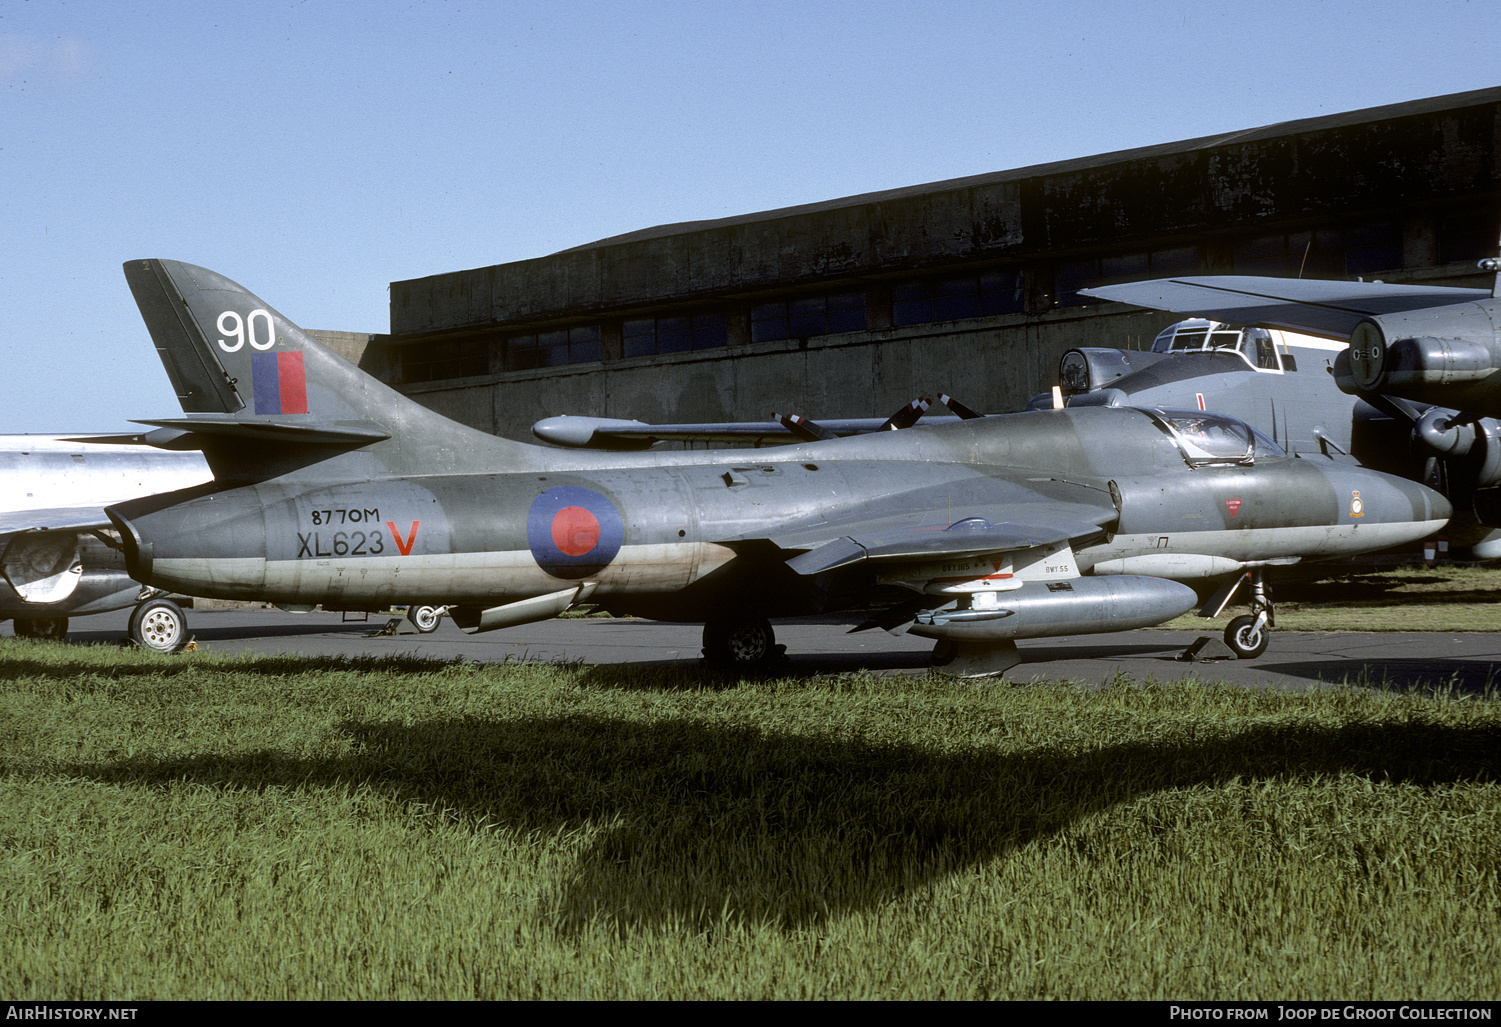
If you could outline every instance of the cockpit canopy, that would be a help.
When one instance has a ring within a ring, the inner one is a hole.
[[[1200,411],[1148,410],[1146,412],[1175,443],[1189,466],[1220,465],[1251,465],[1259,453],[1262,457],[1285,456],[1285,451],[1272,440],[1242,421],[1225,415]]]
[[[1165,329],[1156,337],[1151,348],[1153,353],[1172,353],[1210,351],[1237,353],[1255,369],[1268,371],[1291,371],[1296,369],[1289,354],[1279,355],[1271,332],[1263,327],[1240,328],[1200,318],[1179,321]]]

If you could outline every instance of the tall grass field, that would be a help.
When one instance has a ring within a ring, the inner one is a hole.
[[[685,998],[1026,999],[1476,999],[1501,997],[1501,701],[1494,695],[1326,687],[1293,694],[1184,682],[1119,681],[1103,689],[860,675],[733,681],[604,667],[443,663],[401,658],[177,657],[5,639],[0,648],[0,996],[9,999],[596,999]]]

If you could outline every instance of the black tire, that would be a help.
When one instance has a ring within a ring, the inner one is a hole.
[[[756,667],[764,664],[779,654],[772,626],[765,618],[748,615],[742,615],[708,621],[705,625],[703,639],[703,654],[712,664],[735,668]]]
[[[21,618],[14,618],[13,628],[16,636],[41,640],[61,640],[66,636],[69,622],[67,617],[55,617]]]
[[[1263,654],[1269,645],[1269,632],[1265,625],[1256,628],[1256,616],[1242,615],[1231,620],[1224,633],[1224,642],[1241,659],[1253,659]]]
[[[186,619],[183,609],[170,599],[157,598],[138,604],[132,613],[129,623],[129,637],[140,647],[157,652],[172,653],[180,651],[188,642]]]
[[[428,605],[408,607],[406,616],[409,622],[421,633],[430,633],[436,630],[441,620],[440,608]]]

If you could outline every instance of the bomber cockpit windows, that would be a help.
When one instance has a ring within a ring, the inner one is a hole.
[[[1293,369],[1284,366],[1277,353],[1274,338],[1268,330],[1263,328],[1238,328],[1199,318],[1179,322],[1163,330],[1154,341],[1151,351],[1159,353],[1173,353],[1213,351],[1238,353],[1253,367],[1262,371],[1277,372]]]
[[[1215,465],[1248,465],[1254,463],[1257,441],[1252,429],[1242,421],[1219,414],[1188,411],[1150,411],[1151,415],[1175,442],[1189,466]],[[1266,440],[1275,449],[1275,445]]]
[[[1269,331],[1262,328],[1247,328],[1242,331],[1241,351],[1253,365],[1260,369],[1271,370],[1281,370],[1273,338]]]
[[[1180,351],[1198,351],[1203,349],[1211,322],[1204,319],[1189,319],[1170,326],[1162,331],[1153,342],[1152,351],[1162,353]]]

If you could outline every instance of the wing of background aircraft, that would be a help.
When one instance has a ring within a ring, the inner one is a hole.
[[[700,442],[715,446],[742,444],[760,447],[830,439],[913,427],[929,408],[929,401],[917,398],[888,418],[846,418],[810,420],[799,415],[773,415],[774,420],[761,422],[719,422],[652,424],[636,420],[563,415],[542,419],[532,425],[533,434],[543,441],[566,448],[625,451],[645,449],[658,442]],[[983,416],[944,394],[939,397],[954,414],[928,419],[931,424]]]
[[[88,436],[76,438],[23,435],[0,438],[0,508],[0,535],[0,619],[13,618],[17,635],[48,638],[65,635],[69,616],[104,612],[136,605],[142,587],[128,576],[122,554],[103,540],[113,529],[104,507],[121,499],[174,490],[203,482],[211,476],[200,453],[163,451],[142,445],[136,436]],[[186,623],[179,608],[164,601],[159,609],[179,629]],[[131,635],[143,641],[144,619],[132,616]],[[173,635],[185,642],[185,631],[173,630]]]
[[[1491,300],[1489,290],[1440,287],[1244,276],[1204,276],[1153,280],[1078,290],[1084,295],[1170,312],[1191,314],[1237,325],[1260,325],[1306,331],[1335,338],[1348,338],[1360,322],[1375,316]]]

